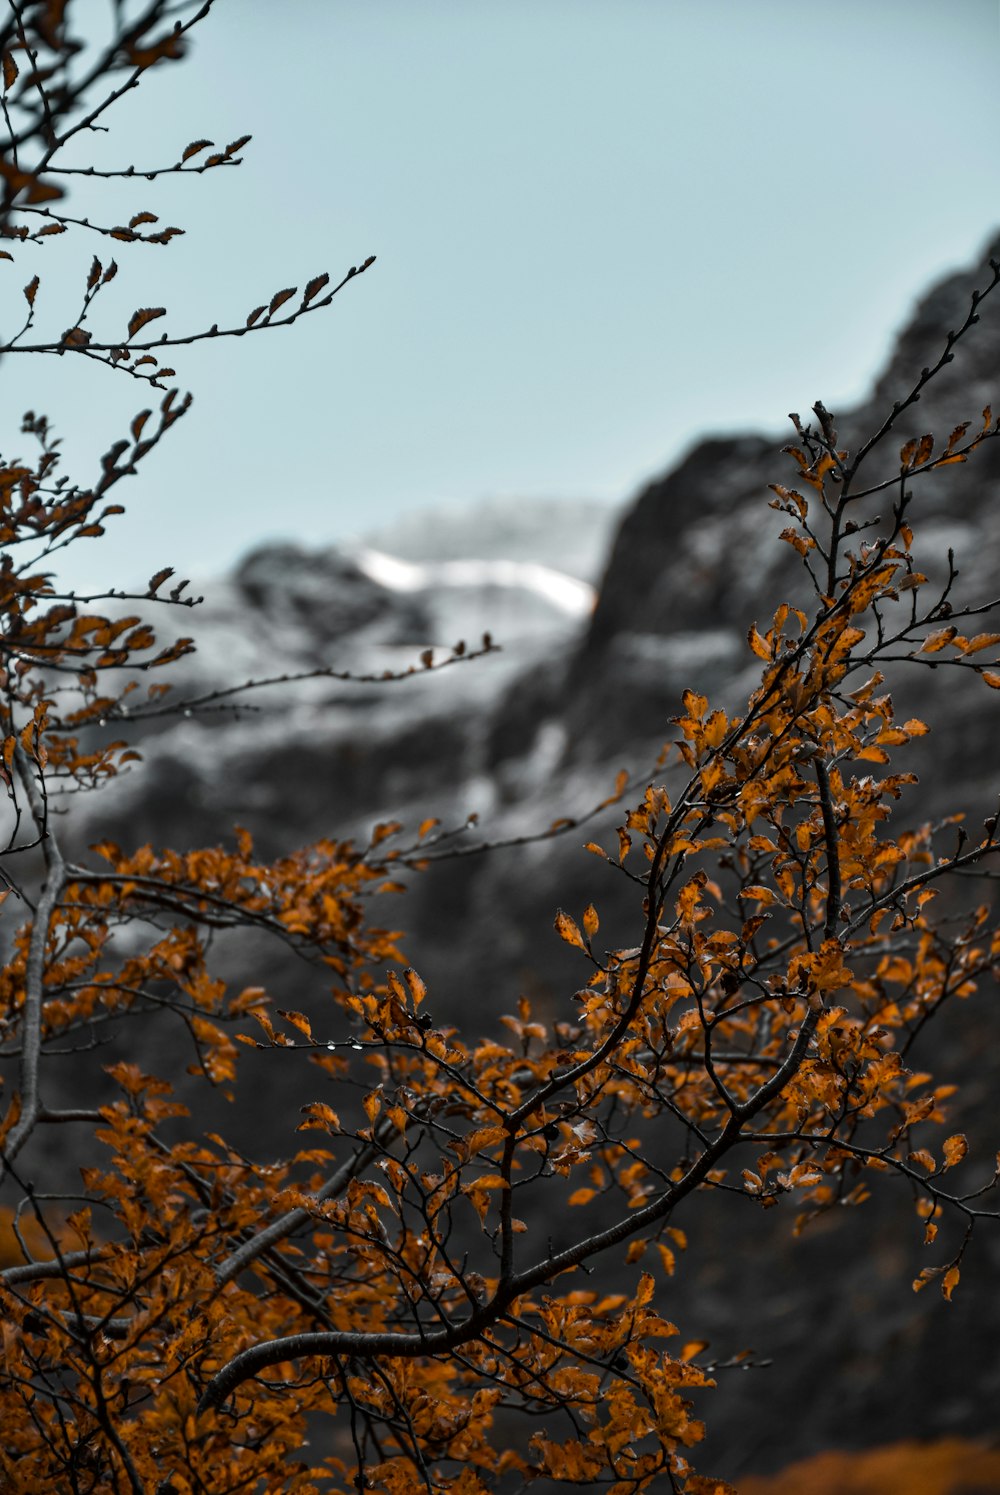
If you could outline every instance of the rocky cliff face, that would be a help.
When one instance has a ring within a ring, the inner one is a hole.
[[[145,736],[145,768],[98,798],[93,825],[125,842],[152,839],[184,844],[221,838],[238,821],[274,849],[322,835],[365,830],[375,818],[463,820],[475,811],[489,839],[516,837],[587,809],[606,795],[620,766],[651,769],[685,685],[734,705],[755,679],[746,628],[803,593],[797,556],[778,540],[781,518],[768,508],[768,484],[790,476],[779,435],[707,439],[627,506],[600,572],[611,515],[596,505],[510,505],[476,518],[452,516],[437,547],[420,524],[349,550],[306,552],[292,544],[250,556],[211,596],[200,624],[201,654],[186,670],[188,690],[334,663],[340,668],[379,670],[410,662],[421,649],[493,632],[503,654],[384,688],[322,680],[260,692],[256,711],[202,720],[182,717]],[[889,1203],[794,1245],[773,1214],[736,1216],[709,1208],[690,1220],[692,1266],[668,1315],[700,1332],[707,1322],[719,1358],[751,1344],[774,1368],[730,1379],[713,1398],[717,1441],[705,1465],[730,1474],[771,1467],[827,1444],[862,1444],[922,1434],[986,1433],[1000,1396],[1000,1304],[992,1287],[1000,1260],[1000,1231],[969,1264],[970,1291],[952,1306],[910,1294],[909,1283],[921,1264],[907,1201],[901,1218]],[[418,878],[397,913],[440,1018],[489,1022],[527,989],[543,1010],[560,1013],[580,974],[550,930],[554,908],[598,900],[609,942],[635,929],[634,891],[578,846],[614,823],[613,811],[572,836],[444,863]],[[915,819],[952,807],[955,792],[989,814],[998,788],[998,705],[976,680],[937,675],[901,680],[902,710],[931,717]],[[923,481],[914,507],[918,563],[938,575],[954,547],[967,589],[984,599],[1000,590],[1000,441],[965,464]],[[836,417],[843,444],[852,447],[879,424],[966,312],[974,270],[937,284],[917,307],[869,401]],[[886,457],[909,436],[933,430],[941,441],[958,422],[1000,407],[1000,297],[904,422]],[[1000,1026],[989,991],[963,1015],[943,1050],[948,1061],[976,1056],[968,1130],[987,1137],[995,1112]]]
[[[573,680],[579,706],[589,713],[624,683],[643,730],[661,724],[694,666],[710,688],[725,687],[746,660],[745,634],[751,620],[768,618],[778,600],[797,600],[807,595],[804,572],[793,550],[777,540],[786,520],[767,508],[769,483],[787,481],[791,464],[777,449],[794,434],[789,423],[784,438],[740,437],[703,441],[675,468],[644,488],[627,512],[615,540],[591,626],[576,658]],[[997,581],[1000,539],[996,507],[1000,454],[995,445],[984,448],[971,463],[933,474],[915,486],[919,562],[930,575],[941,574],[949,546],[957,553],[965,589],[986,596]],[[1000,312],[987,301],[981,322],[916,405],[904,412],[897,434],[871,462],[870,482],[892,476],[892,464],[904,440],[933,430],[940,444],[961,420],[979,421],[984,406],[1000,401]],[[841,442],[852,450],[877,429],[895,401],[906,396],[923,367],[936,360],[949,330],[964,321],[974,277],[970,270],[937,284],[919,303],[870,399],[857,409],[835,412]],[[973,714],[981,702],[972,689]],[[989,253],[1000,254],[1000,240]]]

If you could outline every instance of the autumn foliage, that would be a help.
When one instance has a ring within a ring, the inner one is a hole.
[[[741,1482],[741,1495],[896,1495],[903,1490],[909,1495],[987,1495],[1000,1489],[1000,1452],[957,1439],[947,1439],[927,1444],[912,1442],[891,1445],[859,1453],[824,1453],[794,1465],[772,1478],[751,1478]]]
[[[579,985],[549,1026],[521,999],[497,1036],[440,1028],[399,935],[380,926],[371,901],[448,844],[448,828],[378,826],[365,846],[330,839],[267,861],[239,829],[229,844],[190,852],[98,842],[83,856],[68,852],[74,798],[135,763],[134,724],[231,703],[243,688],[179,700],[164,679],[192,641],[157,642],[155,613],[192,605],[165,566],[138,595],[76,596],[58,587],[58,552],[99,534],[120,508],[113,495],[187,411],[163,359],[199,337],[256,334],[319,310],[373,261],[278,292],[221,329],[156,333],[165,309],[139,307],[125,329],[99,327],[100,295],[117,263],[97,256],[82,277],[80,317],[67,331],[40,332],[40,277],[23,288],[24,323],[1,350],[86,358],[164,394],[106,452],[92,481],[68,482],[48,420],[25,416],[22,450],[0,464],[5,963],[0,982],[4,1186],[0,1470],[10,1492],[432,1491],[469,1495],[547,1480],[588,1489],[726,1491],[691,1468],[718,1366],[665,1315],[667,1280],[683,1271],[684,1219],[705,1192],[730,1191],[733,1213],[792,1200],[798,1222],[901,1182],[911,1193],[929,1261],[915,1285],[955,1294],[972,1230],[997,1216],[996,1169],[947,1126],[949,1085],[907,1063],[913,1040],[926,1021],[997,973],[1000,932],[988,903],[956,902],[957,873],[997,871],[997,817],[978,827],[909,825],[907,748],[926,725],[894,716],[891,673],[931,664],[980,674],[986,707],[1000,683],[995,599],[960,596],[953,563],[932,582],[919,545],[919,480],[973,456],[999,429],[989,409],[937,440],[894,441],[897,421],[975,328],[977,303],[1000,283],[995,263],[961,327],[864,445],[848,453],[822,404],[796,426],[773,497],[810,587],[809,607],[773,601],[747,638],[760,678],[737,714],[686,691],[654,783],[615,786],[622,827],[585,848],[634,885],[634,943],[606,950],[597,906],[555,915],[556,933],[579,953]],[[60,151],[150,69],[181,58],[189,31],[211,8],[152,0],[83,68],[77,5],[13,3],[1,29],[6,129],[2,258],[62,232],[168,245],[149,211],[103,227],[69,213]],[[199,1115],[197,1096],[241,1098],[241,1069],[301,1063],[299,1135],[282,1155],[249,1155]],[[216,936],[236,930],[268,938],[307,958],[308,1012],[278,1008],[261,986],[231,987],[214,966]],[[181,1025],[195,1055],[188,1075],[145,1072],[130,1054],[130,1033],[161,1019]],[[121,176],[230,169],[249,136],[222,148],[195,140],[170,163],[122,163]],[[575,1243],[553,1254],[543,1224],[552,1207],[574,1211]],[[934,1239],[952,1217],[963,1227],[945,1252]]]

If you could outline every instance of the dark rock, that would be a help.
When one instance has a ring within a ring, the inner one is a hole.
[[[426,613],[413,603],[402,605],[390,591],[366,574],[352,558],[332,548],[312,552],[292,544],[266,546],[250,553],[238,567],[232,580],[240,598],[262,630],[290,628],[305,632],[318,653],[325,659],[330,645],[392,615],[392,625],[386,642],[412,645],[427,638],[430,630]]]

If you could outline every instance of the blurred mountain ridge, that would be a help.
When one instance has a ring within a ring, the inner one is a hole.
[[[487,629],[503,652],[385,685],[322,678],[270,687],[246,698],[257,709],[161,722],[141,742],[146,763],[85,805],[81,834],[191,846],[225,838],[239,822],[275,853],[324,835],[366,835],[374,820],[440,818],[446,827],[480,816],[466,837],[500,841],[542,831],[558,816],[581,816],[610,792],[618,768],[650,773],[687,685],[733,710],[752,688],[759,669],[745,643],[749,624],[767,626],[778,603],[808,598],[797,555],[777,538],[785,519],[768,508],[768,484],[792,479],[778,436],[706,438],[620,511],[579,500],[495,500],[483,508],[416,517],[350,543],[312,551],[290,542],[253,553],[210,591],[195,623],[200,652],[178,668],[179,694],[327,665],[363,672],[407,668],[426,647],[474,646]],[[713,1421],[727,1440],[700,1462],[723,1473],[765,1472],[825,1446],[862,1446],[917,1436],[980,1436],[1000,1401],[1000,1298],[984,1288],[1000,1269],[1000,1233],[983,1234],[954,1305],[912,1296],[908,1284],[923,1262],[908,1200],[897,1210],[872,1200],[859,1238],[831,1220],[796,1244],[774,1218],[737,1212],[738,1236],[723,1205],[682,1221],[692,1240],[684,1301],[667,1312],[709,1331],[721,1357],[751,1344],[776,1364],[758,1375],[729,1378],[713,1396]],[[428,983],[435,1020],[486,1026],[527,991],[543,1019],[562,1015],[584,974],[550,929],[555,908],[597,903],[608,945],[635,943],[635,889],[579,847],[612,832],[614,809],[563,836],[441,863],[418,877],[388,916],[407,931],[407,953]],[[920,820],[966,806],[984,816],[996,808],[998,701],[971,672],[943,670],[890,680],[901,716],[921,715],[933,729],[911,758],[922,780],[900,812]],[[1000,591],[1000,442],[990,442],[966,462],[914,483],[915,562],[930,576],[941,576],[949,547],[956,551],[962,593],[983,601]],[[954,425],[1000,409],[1000,293],[871,465],[875,479],[891,474],[903,441],[931,430],[942,446]],[[904,327],[869,400],[835,415],[842,444],[855,449],[936,358],[983,276],[977,265],[932,285]],[[1000,1026],[993,992],[984,992],[930,1038],[930,1066],[963,1067],[969,1141],[996,1146]],[[254,968],[254,980],[288,990],[287,971]],[[573,1221],[551,1222],[557,1250]]]

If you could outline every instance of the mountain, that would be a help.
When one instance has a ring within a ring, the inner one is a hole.
[[[289,542],[251,552],[231,575],[210,588],[197,610],[197,650],[173,669],[174,695],[187,701],[242,679],[274,682],[243,697],[236,709],[203,713],[195,708],[141,725],[142,771],[125,775],[85,810],[98,823],[127,822],[133,836],[157,839],[168,825],[174,842],[191,842],[225,833],[235,819],[249,825],[267,846],[322,834],[365,834],[372,820],[400,810],[424,818],[428,800],[461,819],[492,802],[493,727],[507,697],[548,661],[569,658],[597,603],[596,586],[617,513],[611,505],[572,501],[504,500],[456,515],[453,511],[423,514],[391,554],[383,534],[314,551]],[[488,631],[499,646],[485,657],[427,674],[418,662],[429,647],[440,661],[461,641],[474,651]],[[417,672],[388,686],[380,680],[288,679],[327,665],[354,676]],[[163,642],[193,630],[187,612],[160,616]],[[435,559],[419,558],[429,547],[439,553]],[[201,750],[208,729],[212,751]]]
[[[492,498],[473,504],[445,507],[396,519],[392,524],[362,537],[360,543],[407,560],[435,562],[473,558],[543,563],[578,579],[592,582],[600,577],[619,516],[617,506],[591,500]]]
[[[239,821],[272,851],[328,834],[366,834],[374,819],[439,817],[450,828],[481,818],[456,844],[470,852],[420,874],[392,914],[409,932],[408,952],[429,985],[435,1018],[488,1025],[527,991],[543,1016],[559,1015],[581,979],[575,960],[550,930],[554,909],[598,901],[609,944],[635,931],[634,889],[579,846],[611,832],[614,809],[571,834],[474,855],[475,837],[505,842],[546,828],[557,815],[580,816],[609,794],[618,768],[651,773],[683,689],[690,685],[724,705],[739,703],[757,676],[746,642],[747,626],[803,595],[798,557],[777,539],[783,520],[768,507],[768,484],[790,477],[780,435],[743,435],[703,440],[618,514],[599,504],[509,501],[418,518],[346,545],[310,551],[291,543],[253,553],[211,592],[198,617],[199,654],[179,669],[183,694],[325,666],[365,673],[405,669],[429,646],[442,651],[491,631],[503,652],[385,685],[320,678],[253,692],[238,712],[167,719],[144,728],[144,767],[94,798],[81,832],[186,845],[221,838]],[[908,1289],[923,1262],[909,1199],[869,1202],[865,1219],[827,1220],[798,1242],[775,1216],[710,1202],[683,1222],[692,1243],[667,1315],[700,1334],[706,1325],[720,1359],[751,1345],[773,1368],[725,1379],[711,1399],[715,1438],[701,1462],[730,1476],[767,1470],[828,1445],[862,1446],[921,1435],[981,1435],[1000,1401],[1000,1300],[988,1284],[1000,1265],[1000,1238],[981,1232],[967,1270],[973,1287],[951,1305]],[[900,680],[900,711],[928,717],[934,730],[914,759],[923,782],[907,815],[936,816],[960,801],[987,815],[997,799],[998,704],[974,677],[948,671]],[[1000,579],[1000,441],[921,483],[915,503],[918,565],[941,577],[954,547],[966,589],[986,599]],[[855,448],[938,355],[948,331],[964,319],[975,269],[935,284],[910,316],[868,400],[835,416],[843,444]],[[1000,297],[993,297],[952,363],[905,415],[876,472],[887,476],[901,441],[1000,408]],[[960,1066],[973,1077],[955,1125],[993,1146],[1000,1073],[1000,1019],[988,992],[928,1040],[930,1059]],[[281,990],[302,976],[256,965],[254,975]],[[556,1248],[573,1222],[552,1222]]]

